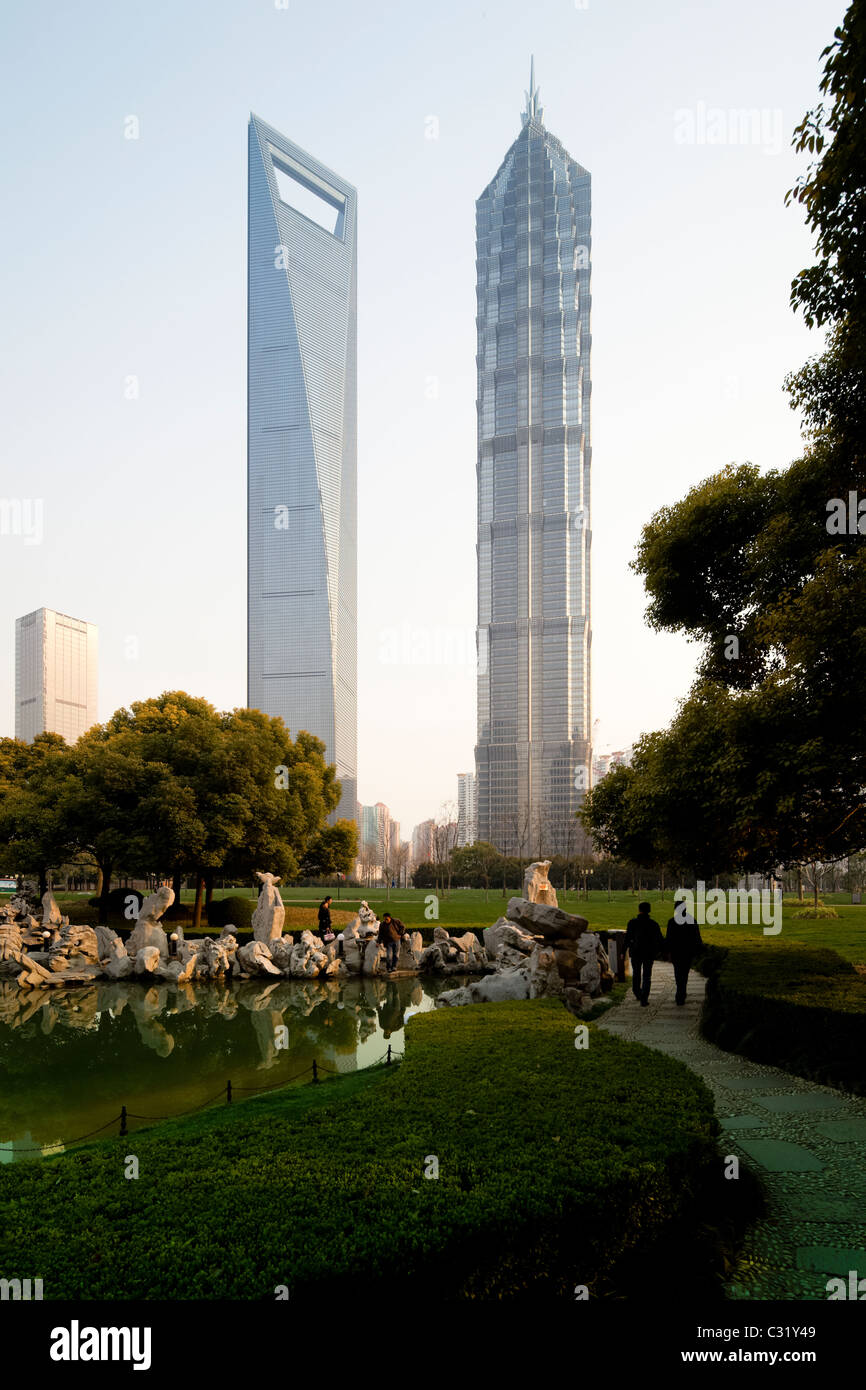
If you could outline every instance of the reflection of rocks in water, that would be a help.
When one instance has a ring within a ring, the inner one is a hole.
[[[159,1056],[164,1058],[170,1055],[176,1042],[157,1017],[167,1006],[168,992],[166,985],[146,989],[142,988],[131,995],[128,1001],[138,1029],[142,1042]]]
[[[237,999],[242,1006],[253,1013],[269,1010],[277,1006],[272,1001],[273,994],[281,988],[280,983],[276,981],[264,984],[259,981],[246,981],[241,984],[237,994]]]
[[[424,996],[423,989],[420,983],[416,981],[412,983],[412,989],[410,997],[410,1003],[412,1007],[418,1008],[422,1005]]]
[[[276,1047],[276,1029],[284,1023],[280,1012],[272,1010],[256,1010],[251,1013],[251,1022],[261,1057],[260,1069],[266,1069],[274,1064],[279,1058],[280,1054]]]

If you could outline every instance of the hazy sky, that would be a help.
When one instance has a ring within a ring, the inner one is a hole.
[[[472,769],[475,734],[475,325],[474,204],[518,132],[532,51],[547,125],[593,175],[593,707],[600,749],[618,748],[669,720],[692,679],[695,649],[645,629],[643,587],[628,569],[643,522],[695,482],[733,460],[782,467],[799,453],[799,425],[782,391],[783,376],[821,346],[787,307],[790,278],[812,258],[800,211],[782,203],[803,161],[790,150],[790,132],[817,97],[821,52],[845,10],[839,0],[588,1],[442,0],[439,5],[255,0],[189,0],[131,5],[94,1],[73,6],[4,6],[2,286],[3,319],[0,499],[42,501],[43,540],[0,534],[0,734],[13,733],[14,618],[45,604],[100,626],[100,715],[168,688],[183,688],[226,708],[245,703],[246,126],[251,109],[359,188],[359,799],[389,803],[404,832],[456,794],[456,772]]]

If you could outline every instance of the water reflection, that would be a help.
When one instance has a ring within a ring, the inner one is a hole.
[[[346,981],[278,980],[145,985],[133,982],[97,981],[86,987],[21,991],[13,982],[0,981],[0,1064],[4,1078],[0,1100],[0,1163],[57,1151],[117,1115],[122,1103],[134,1114],[157,1116],[188,1110],[219,1093],[230,1078],[235,1093],[266,1085],[308,1081],[313,1059],[325,1072],[345,1072],[369,1066],[392,1048],[402,1052],[404,1022],[412,1013],[432,1008],[436,994],[463,981],[408,978],[392,980],[357,977]],[[130,1120],[131,1133],[146,1122]]]

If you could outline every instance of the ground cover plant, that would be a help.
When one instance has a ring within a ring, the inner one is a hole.
[[[366,1079],[353,1094],[313,1087],[270,1095],[0,1173],[0,1262],[5,1270],[39,1271],[47,1298],[212,1297],[271,1299],[282,1284],[295,1302],[356,1292],[428,1293],[434,1287],[438,1297],[572,1296],[575,1285],[585,1284],[593,1296],[622,1293],[617,1274],[680,1227],[694,1237],[696,1221],[711,1219],[706,1195],[718,1187],[719,1167],[711,1093],[683,1064],[590,1027],[588,1049],[574,1047],[575,1020],[557,1001],[535,1000],[416,1015],[409,1023],[405,1061]],[[138,1158],[138,1178],[123,1177],[130,1154]],[[435,1157],[439,1177],[424,1177]]]
[[[866,1092],[866,977],[838,953],[827,948],[795,942],[773,945],[769,951],[761,938],[739,940],[734,946],[713,946],[700,964],[707,975],[706,999],[701,1022],[703,1035],[718,1045],[813,1080],[860,1093]]]

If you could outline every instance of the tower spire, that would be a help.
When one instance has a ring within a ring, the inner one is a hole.
[[[534,61],[534,55],[531,55],[530,81],[529,90],[525,92],[526,106],[521,116],[523,126],[532,120],[543,121],[543,108],[540,104],[540,92],[535,82]]]

